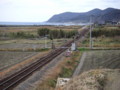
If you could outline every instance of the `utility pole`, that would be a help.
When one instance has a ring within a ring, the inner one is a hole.
[[[93,45],[92,40],[92,16],[90,16],[90,48],[91,50],[93,48],[92,43]]]
[[[55,46],[53,42],[53,38],[52,40],[52,49],[55,49]]]
[[[47,40],[47,36],[46,34],[44,38],[45,42],[45,48],[47,48],[47,43],[46,38]]]
[[[47,48],[46,41],[46,36],[45,39],[45,48]]]
[[[53,39],[54,41],[53,36],[51,36],[52,43],[52,47],[50,48],[55,49],[55,46],[53,41]]]

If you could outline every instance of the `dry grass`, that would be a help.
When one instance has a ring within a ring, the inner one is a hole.
[[[0,44],[6,44],[13,43],[17,43],[30,44],[44,44],[45,42],[44,38],[43,40],[35,40],[23,39],[13,39],[15,40],[10,40],[0,41]],[[46,39],[46,43],[49,43],[50,42],[49,38],[47,41]]]
[[[113,37],[112,36],[110,37],[106,37],[105,35],[101,35],[103,36],[95,37],[92,38],[93,42],[93,46],[96,47],[101,47],[105,48],[103,47],[108,48],[106,47],[113,48],[120,48],[120,38],[119,40],[120,36],[117,35]],[[89,47],[90,43],[89,34],[90,33],[86,34],[88,36],[86,37],[85,38],[82,42],[83,43],[79,43],[79,46],[82,47]],[[100,30],[104,29],[106,31],[113,30],[113,31],[117,29],[118,30],[120,30],[120,28],[119,27],[111,26],[113,27],[105,26],[103,27],[95,27],[94,30],[97,30],[102,29]]]
[[[24,27],[20,27],[16,26],[18,27],[0,27],[0,32],[7,33],[14,32],[18,32],[22,31],[25,32],[36,33],[38,29],[43,28],[48,28],[53,30],[57,30],[61,29],[66,30],[77,30],[81,28],[81,26],[30,26]]]
[[[20,43],[25,44],[44,44],[45,43],[45,39],[32,40],[28,39],[14,39],[10,40],[3,40],[5,41],[1,40],[0,43],[0,44],[4,44],[15,43],[22,44]],[[54,39],[55,42],[59,41],[63,42],[64,40],[64,38],[60,39]],[[46,39],[46,43],[51,43],[51,40],[50,39]],[[69,40],[71,39],[66,39]]]
[[[119,81],[120,70],[104,69],[97,69],[95,70],[91,70],[87,72],[85,72],[78,76],[73,78],[65,85],[64,86],[61,90],[120,90],[115,88],[120,86],[117,85],[119,84],[116,85],[112,82],[116,82]],[[107,88],[108,89],[103,88],[105,87],[108,86],[109,88],[109,89]],[[111,77],[115,77],[113,78],[115,79],[111,78],[111,80],[108,79]],[[114,86],[114,89],[111,89],[113,86]],[[110,85],[111,84],[112,84],[114,85]]]
[[[63,67],[66,68],[72,68],[72,72],[74,70],[77,64],[77,62],[75,61],[79,60],[79,58],[81,54],[82,53],[77,52],[77,54],[75,51],[71,57],[67,57],[63,60],[59,62],[56,66],[51,69],[53,70],[51,70],[45,75],[45,79],[41,82],[39,83],[36,89],[37,90],[54,90],[56,85],[57,79],[61,73],[62,74],[63,74],[63,77],[65,73],[63,73],[62,72]],[[68,63],[69,60],[71,63]]]
[[[117,37],[111,37],[113,38],[108,37],[110,38],[104,37],[93,38],[93,47],[105,47],[118,48],[120,47],[120,40],[119,39],[120,37],[116,36]],[[81,43],[79,43],[79,46],[85,47],[89,47],[90,42],[89,44],[89,38],[87,38]]]
[[[28,51],[33,52],[31,51],[35,52],[42,51],[40,52],[44,51],[48,51],[50,49],[38,48],[33,49],[35,48],[0,48],[0,51],[17,51],[30,52]]]
[[[0,51],[23,51],[23,49],[16,48],[14,49],[2,48],[0,48]]]
[[[25,44],[44,44],[45,42],[45,40],[43,39],[37,40],[23,39],[15,39],[11,40],[6,40],[2,41],[1,39],[0,44],[4,44],[15,43],[22,44],[20,43]],[[54,39],[54,42],[61,43],[59,42],[64,42],[66,40],[72,40],[67,38],[63,38],[61,39]],[[50,39],[46,39],[46,43],[51,43],[51,40]]]
[[[1,72],[0,73],[0,79],[1,79],[12,74],[17,71],[26,66],[40,58],[40,57],[45,55],[49,52],[47,50],[46,52],[40,53],[39,53],[36,55],[28,59],[23,61],[23,62],[17,64]]]

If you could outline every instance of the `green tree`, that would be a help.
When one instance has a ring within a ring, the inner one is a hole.
[[[39,36],[44,36],[48,34],[49,34],[50,30],[47,28],[41,28],[43,29],[38,29],[37,33],[38,33]]]

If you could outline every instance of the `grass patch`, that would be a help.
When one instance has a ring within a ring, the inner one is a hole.
[[[78,50],[82,52],[91,50],[87,48],[78,48]]]
[[[59,77],[66,78],[70,77],[71,75],[72,77],[72,72],[73,72],[71,68],[67,68],[63,67],[61,73],[60,72]]]
[[[101,37],[93,38],[93,47],[120,47],[120,40],[119,39],[120,37],[116,36],[117,37],[108,37],[110,38],[106,37]],[[90,44],[89,38],[87,38],[79,45],[82,47],[89,47],[89,43]]]
[[[14,39],[10,40],[6,40],[2,41],[1,39],[0,44],[7,44],[12,43],[16,43],[21,44],[19,43],[26,44],[44,44],[45,42],[45,40],[44,39],[36,40],[24,39]],[[50,43],[51,41],[48,39],[46,39],[46,43]]]
[[[19,52],[17,51],[24,52],[40,52],[49,51],[51,49],[47,48],[40,48],[32,49],[34,48],[21,49],[17,48],[13,49],[5,48],[1,48],[0,51],[10,51]]]
[[[48,81],[48,85],[54,88],[56,86],[57,80],[55,79],[51,79],[49,80]]]

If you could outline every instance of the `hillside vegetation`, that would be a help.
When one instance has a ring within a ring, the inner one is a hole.
[[[102,10],[98,9],[94,9],[90,11],[82,13],[67,12],[55,15],[51,17],[48,21],[49,22],[54,22],[65,23],[66,21],[66,23],[70,22],[75,23],[89,23],[91,15],[92,17],[93,15],[93,22],[101,23],[105,23],[107,21],[113,21],[118,22],[120,19],[120,10],[118,9],[110,8],[109,8]]]
[[[120,36],[120,27],[107,27],[109,28],[105,27],[99,27],[95,28],[92,32],[92,36],[97,38],[98,37],[102,36],[107,37],[111,37]]]

